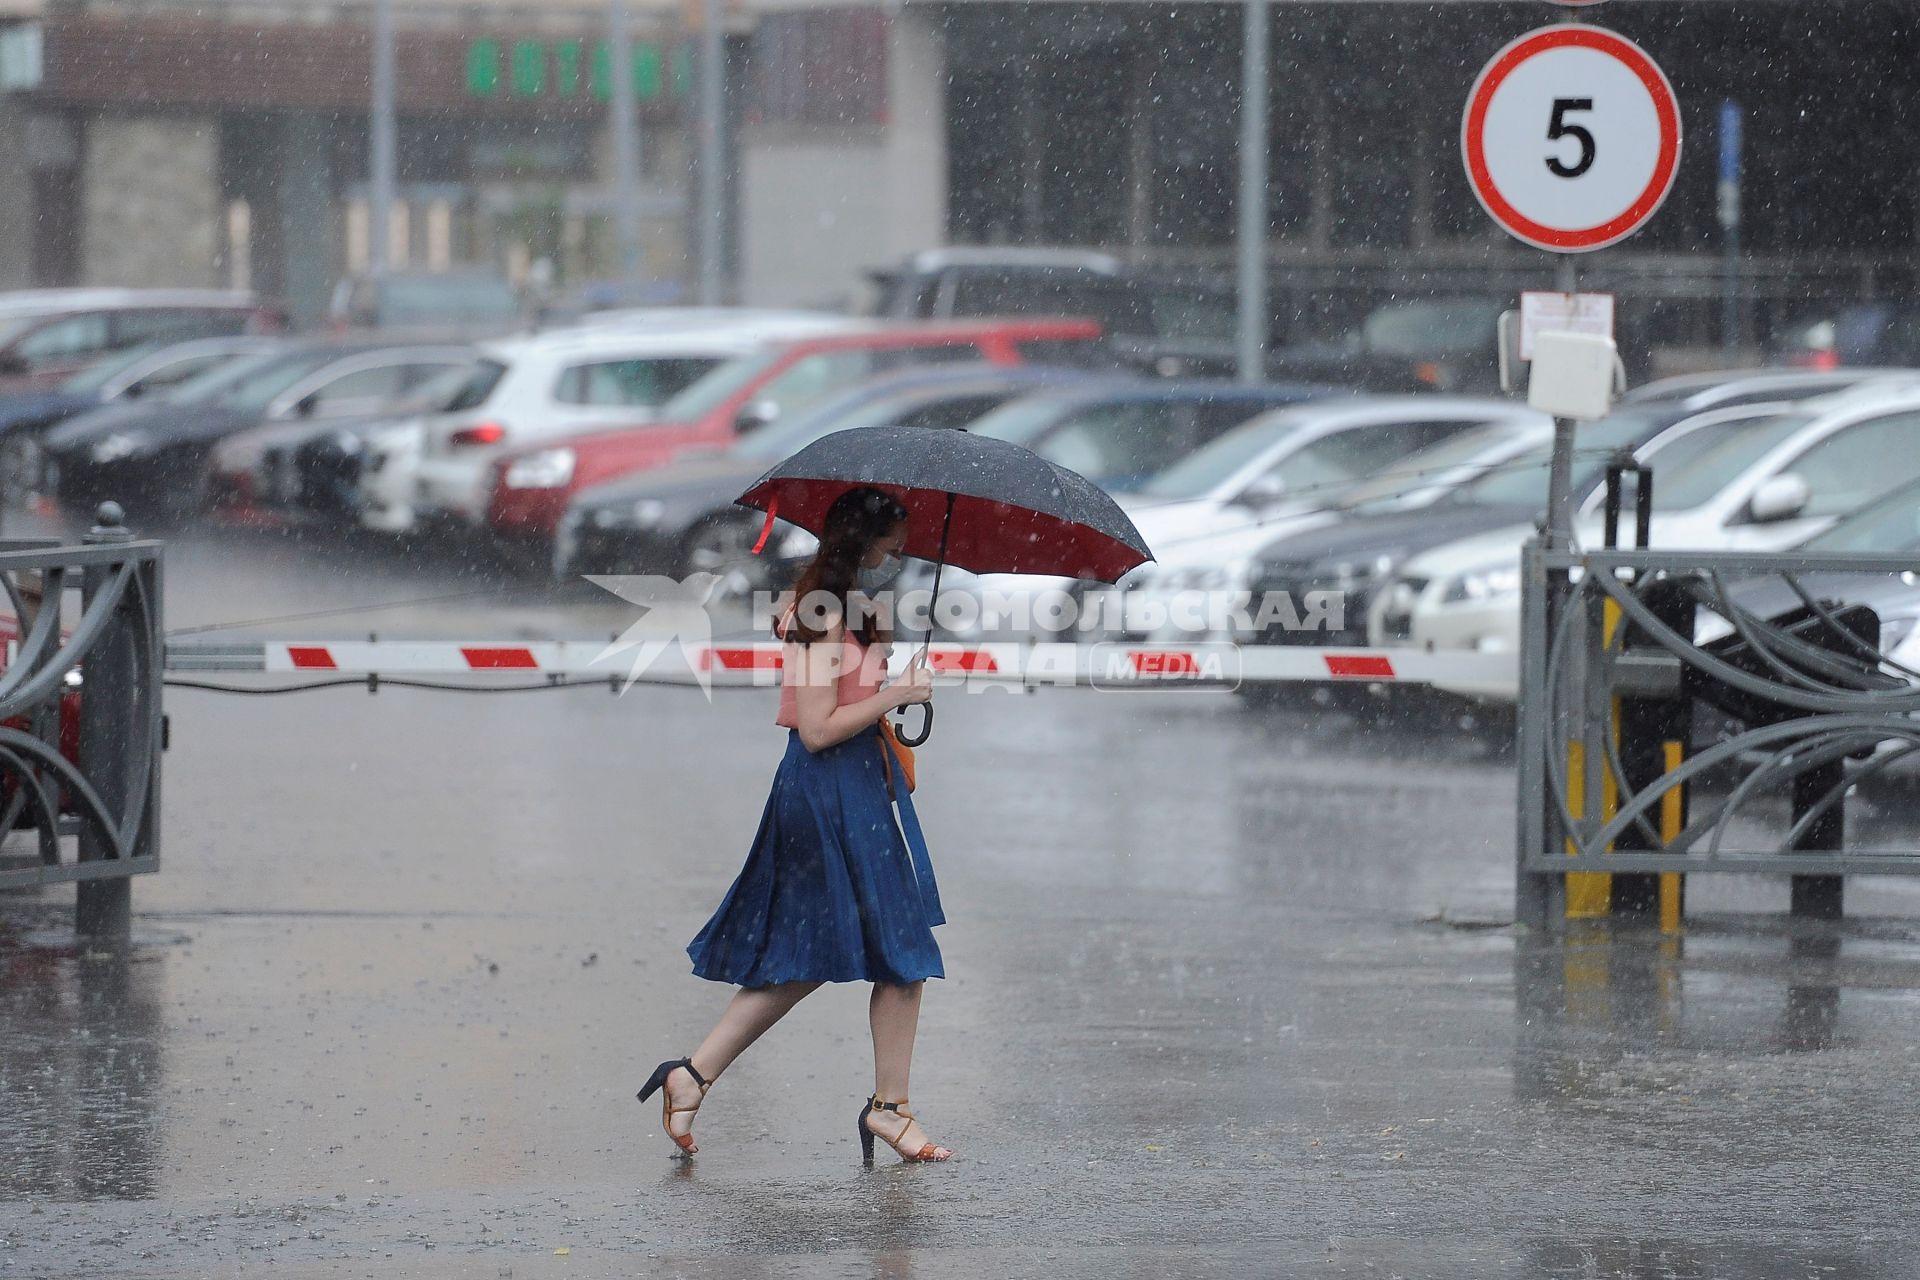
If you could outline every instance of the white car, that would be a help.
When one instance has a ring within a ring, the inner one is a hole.
[[[1689,419],[1643,445],[1635,457],[1653,467],[1653,511],[1649,542],[1654,549],[1777,550],[1797,544],[1904,483],[1920,477],[1920,384],[1882,382],[1791,405],[1759,405],[1724,410]],[[1392,586],[1378,594],[1367,622],[1371,643],[1438,650],[1516,652],[1519,642],[1520,550],[1533,527],[1517,524],[1434,548],[1405,562]],[[1601,492],[1595,491],[1575,518],[1575,542],[1593,547],[1602,541]],[[1510,701],[1518,695],[1512,684],[1445,687],[1455,692]],[[1631,516],[1623,512],[1621,537],[1631,539]]]
[[[1236,579],[1212,583],[1221,593],[1206,602],[1225,607],[1233,589],[1244,591],[1252,552],[1277,536],[1281,521],[1324,510],[1347,489],[1417,452],[1493,423],[1523,423],[1550,430],[1546,417],[1512,401],[1431,395],[1415,396],[1332,397],[1263,413],[1233,428],[1118,499],[1158,560],[1165,548],[1174,556],[1164,578],[1151,563],[1136,571],[1119,595],[1104,596],[1103,617],[1066,635],[1054,635],[1061,602],[1079,587],[1075,580],[1037,575],[997,574],[965,577],[959,586],[972,594],[979,625],[963,629],[971,635],[1017,634],[1037,639],[1092,639],[1109,634],[1124,620],[1123,630],[1160,631],[1119,616],[1121,608],[1148,619],[1156,606],[1171,608],[1176,595],[1206,585],[1191,578],[1194,562],[1176,550],[1191,541],[1230,532],[1247,536]],[[1193,627],[1180,625],[1178,633],[1193,639]]]
[[[361,496],[362,524],[391,533],[432,518],[473,526],[484,522],[492,463],[504,452],[589,431],[646,423],[665,401],[720,364],[753,352],[770,342],[851,328],[856,322],[840,317],[802,313],[743,320],[718,308],[698,312],[684,324],[597,325],[481,344],[473,383],[450,409],[409,423],[419,439],[405,439],[405,431],[385,431],[372,441]]]
[[[1257,552],[1274,541],[1334,522],[1351,511],[1384,512],[1414,510],[1428,505],[1465,482],[1552,438],[1552,421],[1545,415],[1506,401],[1459,401],[1474,417],[1474,426],[1346,481],[1315,486],[1317,491],[1258,508],[1232,503],[1220,509],[1212,528],[1182,535],[1156,536],[1155,518],[1163,507],[1131,511],[1156,558],[1122,578],[1116,589],[1120,630],[1128,639],[1244,639],[1237,626],[1227,625],[1237,606],[1251,606],[1250,585]],[[1373,401],[1339,405],[1339,418],[1358,425],[1372,419],[1380,428],[1398,424]],[[1350,435],[1326,435],[1293,455],[1295,467],[1306,465],[1317,453],[1364,443]],[[1429,416],[1440,397],[1420,397],[1421,413]]]

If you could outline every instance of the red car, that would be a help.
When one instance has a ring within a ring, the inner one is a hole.
[[[667,403],[654,423],[586,434],[505,455],[494,464],[488,520],[496,534],[515,542],[550,543],[573,496],[583,489],[633,472],[659,467],[688,452],[724,448],[743,433],[874,374],[916,363],[958,361],[1018,364],[1033,361],[1072,362],[1096,359],[1102,328],[1089,320],[1012,319],[901,325],[864,333],[845,333],[780,343],[717,368]]]
[[[62,756],[77,767],[80,762],[80,695],[77,685],[77,673],[69,676],[61,696],[57,746]],[[0,673],[9,665],[9,653],[24,634],[19,619],[8,606],[11,601],[0,591]],[[13,801],[19,783],[19,779],[10,773],[0,780],[0,811]],[[0,723],[9,728],[28,733],[34,731],[28,716],[20,715]],[[60,812],[67,815],[75,812],[65,785],[57,785]],[[36,814],[30,803],[22,809],[16,821],[16,828],[34,825]],[[17,587],[25,597],[33,601],[39,600],[36,589],[23,582]],[[69,634],[63,629],[63,639]]]

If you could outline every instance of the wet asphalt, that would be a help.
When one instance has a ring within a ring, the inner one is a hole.
[[[1071,1277],[1264,1276],[1819,1278],[1920,1275],[1920,881],[1855,881],[1840,924],[1787,919],[1785,883],[1694,877],[1682,935],[1601,923],[1545,940],[1512,928],[1513,765],[1503,742],[1446,718],[1384,729],[1329,712],[1252,709],[1218,693],[944,692],[916,795],[951,923],[938,932],[950,978],[928,984],[911,1097],[931,1134],[959,1152],[946,1167],[861,1166],[852,1125],[872,1081],[863,988],[828,987],[808,999],[716,1085],[696,1123],[701,1154],[681,1162],[633,1093],[656,1061],[691,1050],[728,994],[689,975],[684,948],[740,866],[783,744],[771,692],[644,688],[490,695],[336,689],[275,698],[170,691],[162,872],[135,882],[135,945],[121,951],[76,946],[68,890],[0,897],[0,1276],[309,1276]],[[443,551],[373,552],[259,536],[186,536],[169,554],[169,627],[344,609],[218,635],[598,637],[630,621],[620,601],[496,583]],[[1914,784],[1894,778],[1856,803],[1887,833],[1911,836]]]

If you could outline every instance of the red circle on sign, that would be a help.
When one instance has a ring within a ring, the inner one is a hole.
[[[1509,43],[1483,69],[1472,88],[1462,128],[1462,146],[1470,183],[1478,200],[1494,220],[1515,237],[1541,248],[1571,252],[1594,250],[1620,241],[1639,229],[1663,203],[1676,178],[1680,141],[1678,102],[1667,78],[1650,56],[1632,42],[1612,32],[1592,26],[1565,24],[1536,30]],[[1545,51],[1568,47],[1587,48],[1610,56],[1625,65],[1646,88],[1659,121],[1660,139],[1656,162],[1647,186],[1621,214],[1597,226],[1571,230],[1549,227],[1524,216],[1501,195],[1488,168],[1484,147],[1485,117],[1494,94],[1520,65]]]

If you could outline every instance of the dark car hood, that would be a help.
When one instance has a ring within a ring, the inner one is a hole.
[[[116,432],[154,429],[169,433],[195,421],[215,417],[229,419],[236,416],[208,405],[159,401],[123,401],[107,404],[72,417],[52,428],[44,437],[46,448],[56,452],[91,443]]]
[[[61,453],[87,446],[118,432],[135,432],[145,438],[143,448],[221,438],[260,421],[257,414],[241,413],[204,404],[157,404],[146,406],[110,405],[64,422],[47,434],[43,443],[50,453]]]
[[[1797,580],[1806,593],[1824,604],[1865,605],[1884,617],[1889,611],[1903,615],[1915,612],[1916,601],[1920,599],[1920,587],[1903,582],[1899,577],[1873,577],[1864,575],[1831,573],[1797,574]],[[1770,618],[1805,607],[1803,601],[1777,573],[1729,586],[1728,595],[1733,604],[1759,617]]]
[[[726,506],[771,465],[763,460],[726,454],[690,460],[588,488],[574,501],[581,511],[599,507],[626,507],[646,497],[665,503],[670,514],[698,512]]]
[[[1288,536],[1264,547],[1256,558],[1262,570],[1276,565],[1313,565],[1332,560],[1371,559],[1383,554],[1399,558],[1468,536],[1533,519],[1538,514],[1531,505],[1439,505],[1415,510],[1368,516],[1352,516],[1328,526]]]
[[[33,427],[62,420],[101,406],[99,398],[93,395],[55,391],[7,397],[0,401],[0,432]]]

